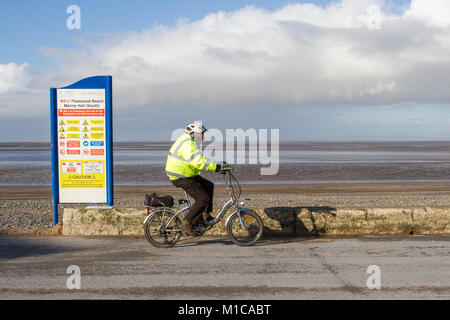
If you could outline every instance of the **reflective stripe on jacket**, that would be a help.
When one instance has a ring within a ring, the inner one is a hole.
[[[216,163],[208,159],[203,155],[194,139],[186,133],[178,138],[172,146],[168,155],[165,170],[170,180],[175,180],[179,178],[187,178],[199,175],[201,170],[214,172],[217,167]]]

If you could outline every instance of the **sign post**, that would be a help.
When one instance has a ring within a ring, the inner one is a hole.
[[[113,150],[112,127],[112,76],[97,76],[84,79],[64,88],[50,88],[51,121],[52,183],[53,208],[54,212],[54,225],[58,224],[58,204],[106,204],[113,207]]]

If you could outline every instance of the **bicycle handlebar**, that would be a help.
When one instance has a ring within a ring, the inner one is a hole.
[[[230,172],[235,169],[232,168],[228,168],[224,169],[221,169],[220,173],[224,175],[228,172],[228,173],[232,173]]]
[[[228,172],[235,169],[230,165],[225,162],[224,161],[221,165],[221,170],[219,171],[223,174],[225,174],[225,172]]]

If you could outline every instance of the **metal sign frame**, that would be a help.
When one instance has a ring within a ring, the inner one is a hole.
[[[58,149],[58,104],[57,97],[58,90],[67,89],[104,89],[105,93],[105,150],[106,172],[106,202],[73,202],[79,204],[106,204],[113,207],[114,201],[113,174],[113,145],[112,96],[112,76],[94,76],[79,81],[66,87],[60,88],[50,88],[51,141],[52,184],[53,214],[53,225],[58,224],[58,206],[60,203],[60,186],[59,182],[60,176],[60,165]]]

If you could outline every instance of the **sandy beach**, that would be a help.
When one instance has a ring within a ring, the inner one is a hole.
[[[261,208],[284,206],[326,206],[338,208],[355,208],[362,207],[366,208],[439,207],[450,207],[450,183],[347,183],[345,184],[258,184],[242,185],[242,191],[241,200],[246,200],[246,207]],[[0,234],[7,235],[36,235],[45,234],[48,229],[52,227],[53,220],[51,190],[51,186],[0,186]],[[182,191],[172,186],[115,186],[115,206],[126,207],[141,207],[145,210],[143,202],[145,193],[156,192],[161,195],[170,194],[176,198],[184,196]],[[219,207],[223,204],[227,196],[227,192],[223,185],[217,184],[215,191],[214,207]]]

